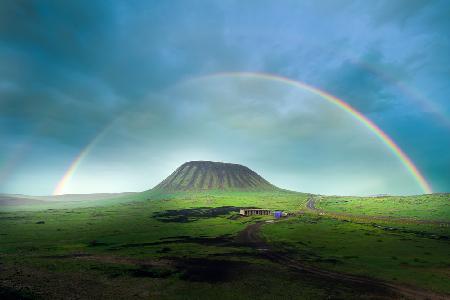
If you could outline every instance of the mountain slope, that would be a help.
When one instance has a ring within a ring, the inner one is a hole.
[[[206,161],[191,161],[183,164],[173,173],[152,190],[173,191],[185,191],[208,190],[240,190],[263,191],[275,190],[279,189],[267,181],[255,172],[247,167],[237,164]]]

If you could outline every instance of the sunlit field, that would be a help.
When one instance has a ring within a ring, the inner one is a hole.
[[[233,297],[247,298],[253,295],[270,298],[273,294],[267,293],[283,282],[284,289],[275,293],[281,297],[321,295],[359,297],[376,294],[372,289],[354,289],[354,285],[333,278],[324,286],[317,276],[295,275],[297,271],[266,256],[263,250],[241,241],[239,235],[249,224],[264,221],[261,234],[272,248],[303,264],[340,273],[369,277],[401,285],[412,285],[441,293],[450,293],[447,273],[450,262],[449,239],[450,229],[441,225],[388,222],[384,221],[377,227],[377,221],[365,222],[338,219],[307,210],[306,204],[311,195],[284,191],[259,193],[210,191],[165,194],[160,192],[146,192],[117,200],[94,202],[77,202],[75,207],[58,207],[54,208],[18,207],[19,211],[3,211],[0,215],[1,292],[6,295],[58,297],[72,294],[66,287],[73,284],[86,297],[114,295],[140,297],[181,298],[188,296],[204,299],[215,297],[222,299]],[[241,217],[238,210],[245,207],[277,209],[294,214],[271,224],[272,216]],[[445,200],[445,195],[410,198],[417,206],[433,210],[433,205],[440,206]],[[409,214],[409,206],[397,206],[398,215]],[[329,290],[332,286],[339,287],[336,291]],[[250,294],[248,286],[256,288]],[[378,201],[368,197],[364,201]],[[268,271],[272,276],[263,276]]]
[[[400,218],[402,217],[414,219],[433,220],[437,221],[442,220],[448,220],[450,213],[450,209],[449,194],[435,194],[431,195],[406,196],[387,196],[365,197],[321,197],[316,206],[325,210],[333,212],[337,212],[348,213],[357,215],[378,216],[386,216]]]

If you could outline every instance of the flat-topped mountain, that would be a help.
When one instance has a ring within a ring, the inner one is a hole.
[[[277,190],[278,188],[273,185],[256,173],[247,167],[242,165],[229,163],[206,161],[193,161],[185,163],[178,168],[168,177],[152,190],[175,191],[217,190],[237,190],[260,191]]]

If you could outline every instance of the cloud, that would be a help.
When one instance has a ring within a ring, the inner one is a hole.
[[[118,97],[112,89],[100,79],[90,73],[99,65],[109,36],[111,21],[108,16],[108,10],[95,3],[79,1],[65,4],[52,1],[33,2],[27,1],[2,1],[0,9],[0,37],[2,41],[0,45],[0,80],[8,81],[14,89],[0,90],[0,117],[24,124],[30,129],[27,134],[53,138],[58,142],[77,145],[99,127],[106,119]],[[18,126],[11,125],[10,129],[13,134]]]
[[[410,140],[411,131],[394,126],[399,118],[408,118],[410,128],[422,127],[423,109],[373,72],[378,69],[402,82],[413,86],[443,110],[448,112],[448,17],[448,2],[400,1],[365,2],[349,1],[310,1],[258,2],[226,1],[154,2],[142,1],[106,3],[101,1],[78,1],[69,3],[54,1],[1,1],[0,6],[0,131],[4,142],[10,144],[33,137],[44,141],[49,149],[60,149],[59,154],[48,151],[48,155],[60,159],[58,166],[68,164],[73,156],[114,120],[127,120],[114,137],[130,140],[138,147],[139,143],[151,137],[154,143],[146,145],[152,149],[159,147],[168,152],[181,141],[187,152],[214,158],[229,153],[231,158],[238,158],[238,150],[229,149],[234,142],[239,143],[255,139],[261,143],[254,156],[261,154],[260,162],[280,145],[294,146],[283,165],[289,167],[288,161],[297,161],[298,140],[314,143],[316,133],[332,132],[333,128],[349,128],[335,125],[346,121],[337,114],[327,114],[327,122],[320,113],[308,112],[309,104],[301,108],[284,89],[266,88],[253,83],[221,89],[221,94],[217,95],[218,86],[196,90],[198,94],[210,92],[215,101],[198,100],[194,106],[183,94],[172,98],[175,85],[186,80],[210,74],[231,71],[267,72],[302,81],[335,94],[375,120],[409,148],[423,147]],[[448,165],[448,158],[434,155],[439,151],[430,150],[425,154],[442,159],[441,164]],[[120,151],[104,145],[106,157]],[[10,157],[9,146],[0,149],[0,155]],[[259,101],[271,95],[281,97],[276,101]],[[184,124],[186,116],[190,119],[189,127]],[[327,110],[315,106],[315,112]],[[222,135],[227,144],[217,139]],[[182,157],[179,150],[174,157]]]
[[[382,66],[386,65],[381,54],[375,50],[372,50],[361,57],[354,59],[349,59],[341,62],[339,66],[328,73],[322,81],[327,91],[341,98],[360,111],[364,113],[368,113],[379,112],[390,108],[395,105],[396,98],[392,91],[391,83],[386,81],[382,72],[384,72]]]

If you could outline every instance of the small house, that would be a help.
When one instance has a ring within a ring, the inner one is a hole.
[[[271,215],[272,213],[272,211],[268,209],[240,209],[240,213],[239,214],[243,216],[258,215]]]

